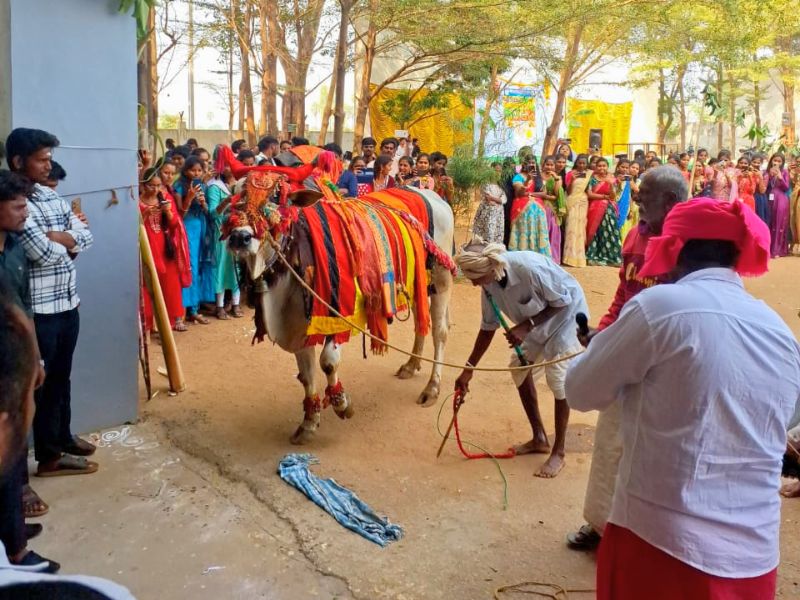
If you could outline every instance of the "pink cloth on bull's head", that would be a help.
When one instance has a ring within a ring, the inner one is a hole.
[[[741,202],[728,203],[706,198],[695,198],[677,205],[669,213],[664,222],[661,235],[650,239],[646,251],[644,264],[639,272],[639,277],[653,277],[671,272],[677,264],[679,255],[685,243],[692,239],[722,240],[735,242],[740,254],[734,269],[741,275],[757,276],[767,272],[770,253],[770,230],[754,211]]]

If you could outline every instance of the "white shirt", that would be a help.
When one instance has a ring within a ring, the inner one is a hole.
[[[594,338],[587,352],[574,361],[567,375],[566,390],[570,406],[583,411],[606,408],[618,399],[622,402],[623,457],[620,462],[610,522],[627,528],[655,547],[704,572],[721,577],[742,578],[761,576],[779,565],[780,486],[781,459],[785,449],[787,425],[800,396],[800,348],[790,330],[772,309],[746,292],[740,278],[730,269],[697,270],[675,284],[651,287],[627,302],[618,320]]]
[[[110,600],[136,600],[128,589],[112,581],[93,576],[77,575],[64,576],[60,575],[51,575],[40,571],[47,565],[29,567],[10,564],[5,552],[4,546],[0,542],[0,593],[6,586],[22,586],[39,582],[70,584],[77,584],[103,594]]]
[[[524,341],[527,356],[535,356],[544,351],[545,359],[554,358],[578,347],[575,316],[579,311],[588,314],[588,307],[581,287],[575,279],[546,256],[532,251],[515,251],[502,254],[508,263],[506,270],[507,282],[504,288],[496,281],[485,287],[482,296],[482,330],[494,331],[499,328],[500,324],[484,291],[489,292],[500,310],[506,317],[511,327],[535,316],[549,306],[565,308],[529,332]]]

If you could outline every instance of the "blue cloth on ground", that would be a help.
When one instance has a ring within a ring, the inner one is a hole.
[[[309,471],[309,465],[320,463],[314,455],[293,453],[285,456],[279,463],[278,472],[282,479],[306,495],[316,504],[331,515],[343,526],[377,544],[384,547],[390,542],[397,541],[404,535],[401,527],[389,523],[388,519],[379,516],[350,490],[341,486],[332,479],[320,479]]]

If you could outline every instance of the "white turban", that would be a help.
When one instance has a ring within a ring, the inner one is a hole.
[[[503,256],[506,251],[505,245],[497,243],[487,243],[479,238],[475,238],[469,243],[461,247],[460,252],[455,256],[455,261],[465,276],[471,280],[479,279],[493,272],[495,280],[500,280],[504,275],[507,262]]]

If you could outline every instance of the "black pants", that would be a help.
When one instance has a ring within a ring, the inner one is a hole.
[[[79,315],[77,308],[66,312],[54,314],[35,314],[34,319],[39,349],[45,364],[46,377],[43,385],[35,394],[36,411],[33,423],[35,457],[38,462],[48,462],[60,457],[64,447],[72,442],[72,435],[70,427],[71,417],[71,373],[73,356],[79,333]]]
[[[27,541],[23,508],[23,486],[27,479],[27,452],[21,452],[15,463],[4,476],[0,485],[0,539],[5,547],[5,551],[8,556],[14,556],[27,547]]]

